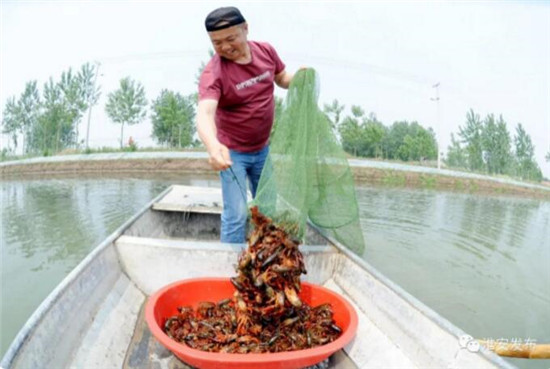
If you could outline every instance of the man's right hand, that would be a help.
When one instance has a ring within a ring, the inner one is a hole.
[[[213,169],[218,171],[222,171],[227,169],[233,164],[230,157],[229,149],[224,145],[220,143],[220,144],[210,150],[209,151],[209,163]]]

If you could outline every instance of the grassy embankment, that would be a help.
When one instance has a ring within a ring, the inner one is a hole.
[[[402,170],[384,169],[373,167],[354,167],[352,169],[356,181],[361,184],[370,184],[393,187],[406,187],[428,189],[447,190],[470,193],[520,196],[550,199],[550,186],[549,182],[537,183],[524,182],[528,185],[535,185],[547,188],[533,188],[512,183],[503,183],[507,180],[520,181],[509,177],[477,178],[466,178],[458,176]],[[121,160],[68,160],[64,161],[25,163],[20,164],[14,163],[8,166],[0,166],[0,174],[3,178],[40,175],[77,173],[150,172],[173,172],[212,173],[206,159],[160,158],[149,159],[137,158],[128,158]],[[119,153],[135,151],[126,149],[103,148],[96,150],[90,150],[86,152],[91,154],[102,153]],[[433,167],[434,163],[424,163],[394,162],[402,164]],[[172,150],[153,148],[155,149],[140,149],[139,152],[167,152]],[[85,154],[76,150],[72,150],[64,152],[57,156]],[[194,150],[179,150],[188,152],[204,151],[201,149]]]

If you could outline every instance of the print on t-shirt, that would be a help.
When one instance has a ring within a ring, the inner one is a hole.
[[[271,75],[269,71],[267,71],[255,77],[249,79],[243,82],[239,83],[235,86],[237,90],[240,90],[244,88],[252,86],[261,81],[268,78]]]

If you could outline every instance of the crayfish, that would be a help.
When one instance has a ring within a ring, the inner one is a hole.
[[[232,298],[217,302],[200,302],[195,312],[191,307],[179,307],[179,314],[166,319],[165,331],[170,337],[191,347],[205,351],[231,353],[251,353],[291,351],[309,348],[332,342],[341,335],[341,329],[334,323],[332,308],[328,303],[312,308],[299,298],[299,293],[301,289],[300,276],[306,272],[302,254],[298,248],[300,242],[288,235],[283,228],[274,224],[270,218],[260,213],[256,206],[251,209],[253,229],[248,238],[248,247],[240,254],[236,268],[237,275],[230,279],[236,290]]]

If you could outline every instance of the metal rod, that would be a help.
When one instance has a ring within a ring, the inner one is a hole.
[[[246,206],[247,200],[246,191],[246,187],[242,186],[239,180],[235,174],[231,166],[230,165],[229,169],[234,179],[237,183],[239,187],[244,200]]]

